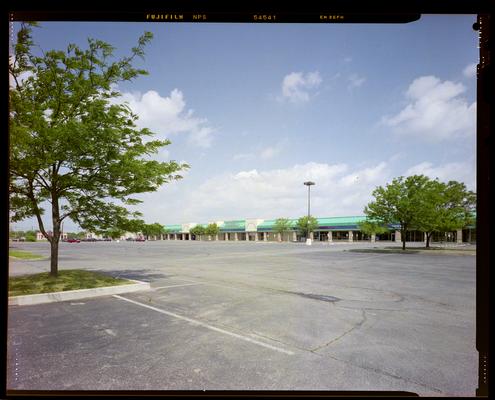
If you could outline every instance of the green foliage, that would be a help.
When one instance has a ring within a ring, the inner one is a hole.
[[[132,219],[126,221],[122,224],[121,225],[122,230],[133,233],[139,233],[143,232],[145,228],[145,224],[144,220],[138,219]]]
[[[9,238],[14,239],[18,239],[24,237],[25,237],[26,232],[24,231],[10,231],[9,234]]]
[[[211,235],[213,236],[218,234],[220,230],[220,229],[216,223],[211,223],[213,224],[210,224],[206,227],[205,232],[206,235]]]
[[[10,169],[9,186],[12,221],[19,221],[33,216],[37,218],[41,231],[45,234],[40,204],[47,200],[51,203],[53,235],[49,240],[52,245],[51,271],[56,275],[59,234],[62,221],[69,217],[83,229],[93,232],[124,228],[129,221],[141,214],[129,211],[124,207],[142,202],[130,196],[135,194],[155,191],[164,183],[183,178],[178,173],[190,167],[175,161],[159,162],[149,158],[171,142],[167,140],[149,140],[155,134],[148,129],[138,129],[136,125],[137,117],[126,104],[119,104],[114,100],[120,95],[114,87],[121,82],[131,81],[148,72],[131,66],[135,57],[144,57],[144,47],[152,38],[151,33],[146,32],[131,51],[131,55],[115,60],[112,56],[114,48],[105,42],[89,38],[86,50],[70,43],[65,50],[50,50],[36,56],[29,25],[23,24],[17,37],[15,52],[9,63],[9,72],[14,82],[9,91]],[[115,204],[112,200],[120,201],[123,206]]]
[[[278,233],[282,235],[287,232],[291,231],[291,223],[289,219],[285,218],[278,218],[275,222],[273,229],[276,233]]]
[[[206,234],[206,228],[200,225],[197,225],[192,228],[191,228],[189,232],[193,235],[197,237],[199,237]]]
[[[463,183],[450,181],[446,184],[438,181],[438,179],[432,180],[423,175],[414,175],[406,178],[402,177],[396,178],[384,188],[380,186],[375,189],[372,194],[375,200],[367,205],[364,210],[369,219],[375,220],[383,224],[394,223],[400,224],[401,238],[405,250],[406,231],[411,230],[421,230],[430,233],[434,231],[447,231],[459,229],[467,224],[476,204],[476,195],[472,192],[467,191]]]
[[[362,232],[368,235],[372,235],[385,233],[389,231],[389,229],[383,224],[376,221],[370,220],[366,220],[359,223],[358,224],[358,229]]]
[[[86,237],[86,232],[82,231],[83,232],[79,232],[72,234],[74,235],[70,236],[78,239],[85,239]]]
[[[446,183],[439,182],[438,179],[430,182],[424,193],[425,201],[425,207],[415,225],[417,229],[426,232],[427,236],[427,241],[426,246],[429,247],[430,238],[433,232],[446,232],[461,229],[472,222],[474,212],[476,205],[476,194],[466,189],[465,184],[455,181],[450,181]]]
[[[430,181],[429,178],[423,175],[414,175],[406,178],[402,177],[394,178],[390,184],[387,184],[385,188],[379,186],[371,193],[376,200],[371,202],[365,207],[364,212],[370,219],[379,221],[384,224],[395,223],[400,224],[401,238],[403,245],[403,249],[405,249],[406,232],[415,228],[415,224],[420,217],[425,205],[423,193]]]
[[[146,236],[158,236],[163,233],[164,226],[158,223],[154,223],[152,224],[144,224],[142,227],[141,232]]]
[[[305,216],[300,218],[299,218],[296,224],[296,227],[303,237],[309,237],[311,232],[312,232],[317,229],[318,225],[317,219],[315,217],[311,216]]]
[[[111,229],[107,230],[101,233],[105,237],[110,238],[114,240],[119,239],[125,234],[125,231],[122,229],[116,228]]]
[[[37,233],[31,232],[27,232],[25,236],[25,240],[28,242],[35,242],[37,241],[36,234]]]

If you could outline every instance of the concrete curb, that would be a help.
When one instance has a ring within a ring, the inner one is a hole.
[[[136,282],[131,284],[85,289],[73,290],[69,291],[46,293],[30,295],[25,295],[9,297],[8,305],[31,305],[55,302],[102,296],[108,295],[128,293],[150,289],[150,282],[143,282],[129,279],[129,281]]]

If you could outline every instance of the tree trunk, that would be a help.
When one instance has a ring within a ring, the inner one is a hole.
[[[58,253],[59,241],[53,237],[51,242],[50,244],[51,248],[50,269],[50,276],[57,277],[58,275]]]
[[[402,250],[405,250],[406,248],[406,232],[408,232],[404,229],[405,230],[401,231]]]
[[[60,223],[59,206],[58,199],[57,195],[52,193],[52,229],[53,227],[52,237],[50,242],[51,246],[50,273],[50,276],[57,277],[58,273],[58,255],[60,235]]]
[[[427,232],[426,237],[426,248],[429,248],[430,247],[430,243],[431,233],[429,235]]]

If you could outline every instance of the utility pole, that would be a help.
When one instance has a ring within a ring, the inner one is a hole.
[[[308,186],[308,229],[309,227],[310,209],[310,187],[313,185],[315,185],[315,183],[310,181],[306,181],[308,182],[304,182],[304,185]],[[311,242],[309,228],[307,232],[308,236],[306,239],[306,243],[307,245],[311,245],[312,240]]]

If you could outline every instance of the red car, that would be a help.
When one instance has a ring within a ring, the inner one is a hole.
[[[67,242],[70,243],[78,243],[82,242],[78,239],[70,238],[72,239],[68,239]]]

